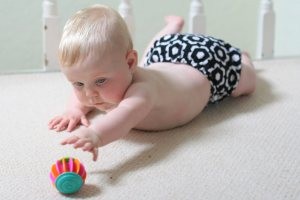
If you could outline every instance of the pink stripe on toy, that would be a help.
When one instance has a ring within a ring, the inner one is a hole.
[[[72,172],[78,174],[81,178],[82,176],[83,182],[84,182],[86,178],[86,171],[84,166],[80,162],[78,159],[69,157],[67,157],[56,161],[56,163],[52,165],[50,175],[52,182],[55,182],[56,178],[60,175],[66,172]]]

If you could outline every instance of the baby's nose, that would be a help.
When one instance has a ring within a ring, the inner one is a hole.
[[[98,96],[98,92],[96,90],[92,89],[86,89],[86,96],[89,97],[97,97]]]

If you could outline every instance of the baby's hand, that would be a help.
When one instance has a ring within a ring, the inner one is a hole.
[[[54,130],[58,132],[66,130],[69,132],[73,131],[77,126],[81,124],[87,127],[88,125],[89,127],[89,122],[84,113],[79,110],[68,110],[70,111],[66,111],[64,114],[54,117],[48,124],[48,126],[50,130]]]
[[[93,155],[93,160],[96,161],[98,157],[98,148],[101,144],[101,140],[100,139],[97,135],[97,133],[90,128],[84,127],[85,126],[81,126],[70,134],[72,134],[73,135],[61,141],[61,144],[64,145],[68,144],[73,146],[75,149],[80,148],[84,151],[87,151],[92,153]]]

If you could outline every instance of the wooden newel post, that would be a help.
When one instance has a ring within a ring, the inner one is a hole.
[[[275,14],[273,8],[273,4],[271,0],[262,0],[261,2],[259,15],[257,39],[257,53],[256,57],[259,58],[272,58],[274,55],[274,50],[275,30]]]
[[[133,39],[134,37],[134,31],[135,31],[133,14],[132,7],[130,0],[121,0],[119,7],[119,12],[121,16],[122,16],[126,23],[128,27],[130,33]]]
[[[57,4],[56,0],[43,0],[43,14],[42,18],[43,22],[43,65],[45,70],[48,71],[59,70],[58,56],[57,51],[58,53],[58,47],[60,39],[59,19],[58,14],[57,8]]]
[[[206,18],[204,12],[204,6],[202,0],[191,0],[190,6],[189,17],[189,33],[200,34],[206,34]]]

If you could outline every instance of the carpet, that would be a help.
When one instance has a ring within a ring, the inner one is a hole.
[[[60,72],[24,74],[0,75],[0,139],[0,198],[5,200],[28,199],[98,199],[113,200],[117,199],[160,200],[193,200],[197,199],[220,200],[295,200],[300,199],[300,78],[300,58],[294,58],[259,61],[254,61],[258,76],[256,92],[250,96],[238,98],[229,98],[218,104],[209,106],[189,124],[175,129],[161,132],[151,132],[133,131],[124,138],[99,149],[100,156],[98,162],[93,162],[90,154],[72,148],[59,145],[60,140],[70,133],[56,133],[47,129],[48,120],[63,111],[71,89]],[[50,167],[57,159],[67,156],[76,157],[83,163],[87,171],[86,183],[79,192],[71,195],[62,195],[52,185],[49,178]]]

